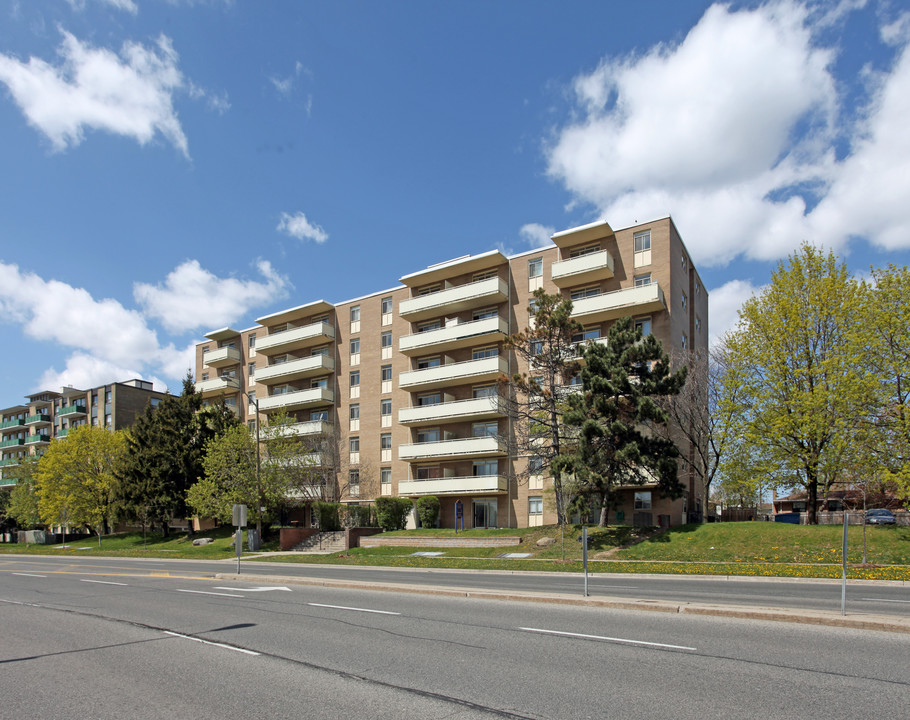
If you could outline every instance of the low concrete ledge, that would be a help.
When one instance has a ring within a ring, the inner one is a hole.
[[[520,537],[509,536],[493,537],[462,538],[407,536],[384,537],[380,536],[360,537],[360,547],[366,548],[377,547],[415,547],[438,548],[477,548],[506,547],[519,545],[521,541]]]

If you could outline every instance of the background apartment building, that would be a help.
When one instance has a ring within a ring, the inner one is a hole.
[[[528,327],[530,295],[538,288],[572,298],[575,317],[585,326],[578,341],[606,336],[613,321],[630,315],[645,334],[655,334],[666,350],[707,348],[708,296],[670,217],[618,231],[602,221],[555,234],[550,246],[507,257],[498,250],[459,258],[402,276],[399,287],[334,304],[320,300],[259,318],[255,327],[240,331],[227,328],[207,333],[208,341],[197,345],[197,389],[208,403],[222,397],[253,428],[257,405],[262,418],[282,411],[292,417],[296,434],[312,439],[321,461],[335,477],[338,500],[365,503],[382,494],[410,498],[434,494],[442,502],[441,526],[454,527],[459,512],[465,527],[494,526],[522,527],[556,522],[545,477],[533,473],[535,458],[510,454],[511,423],[497,392],[497,379],[524,370],[502,341]],[[609,521],[676,524],[688,521],[688,510],[702,504],[693,478],[680,471],[687,493],[675,502],[658,496],[654,488],[642,486],[621,490]]]
[[[71,428],[86,424],[117,430],[131,425],[150,402],[155,407],[167,394],[152,390],[152,382],[133,379],[87,390],[65,387],[59,391],[42,391],[26,397],[27,403],[0,410],[0,485],[14,484],[16,479],[9,477],[3,480],[3,473],[19,465],[20,459],[27,456],[40,456],[53,439],[65,437]]]

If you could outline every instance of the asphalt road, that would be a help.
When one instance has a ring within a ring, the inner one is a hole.
[[[588,591],[591,596],[652,600],[685,603],[703,603],[836,612],[841,610],[841,582],[829,580],[778,580],[762,578],[717,578],[693,576],[655,576],[609,574],[589,576]],[[584,576],[567,573],[508,573],[488,571],[451,571],[299,564],[241,561],[241,574],[367,582],[434,585],[463,589],[498,590],[508,592],[583,595]],[[136,567],[174,573],[233,573],[236,568],[236,561],[141,560],[112,558],[69,558],[30,556],[0,556],[0,574],[12,567],[59,567],[62,561],[75,570],[93,568],[103,570],[132,572]],[[910,619],[910,583],[847,581],[847,610],[852,613],[888,615]]]
[[[30,718],[74,716],[99,718],[230,717],[255,713],[256,717],[373,718],[431,717],[592,718],[841,718],[902,716],[910,693],[906,634],[674,615],[295,585],[264,586],[252,577],[239,582],[206,578],[188,565],[166,577],[174,563],[108,563],[109,559],[45,562],[31,558],[32,567],[11,566],[9,558],[0,558],[0,717]]]

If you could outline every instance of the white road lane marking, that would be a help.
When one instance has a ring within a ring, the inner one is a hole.
[[[546,634],[597,640],[627,644],[672,649],[692,651],[696,651],[697,648],[692,647],[650,642],[637,640],[577,633],[566,632],[536,628],[520,627],[517,629],[525,631]]]
[[[910,603],[910,600],[893,599],[873,598],[861,598],[865,601],[882,602],[905,603]]]
[[[292,591],[288,588],[283,586],[264,586],[262,587],[247,588],[229,587],[215,587],[215,589],[222,590],[231,590],[239,592],[256,592],[279,591]]]
[[[108,581],[104,581],[84,579],[80,579],[81,582],[101,584],[115,585],[120,586],[128,586],[128,584],[124,583]]]
[[[164,631],[165,634],[184,639],[195,641],[204,644],[231,650],[245,654],[256,656],[260,656],[260,653],[220,643],[205,640],[169,631]]]
[[[177,589],[177,592],[181,592],[188,593],[209,595],[240,598],[244,596],[241,595],[212,592],[193,590]]]
[[[13,575],[31,577],[45,578],[48,576],[44,575],[35,574],[27,573],[10,573]]]
[[[393,615],[397,616],[402,613],[395,612],[361,608],[360,608],[314,603],[307,603],[309,606],[344,610],[376,614]]]

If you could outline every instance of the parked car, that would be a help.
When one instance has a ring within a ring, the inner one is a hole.
[[[895,517],[891,511],[886,509],[871,509],[866,512],[865,518],[866,524],[880,525],[891,524],[895,524]]]

